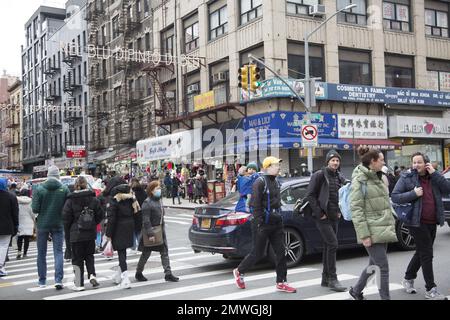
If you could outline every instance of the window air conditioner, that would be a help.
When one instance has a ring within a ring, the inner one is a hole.
[[[199,91],[199,87],[198,84],[194,84],[187,87],[187,94],[197,93]]]
[[[324,16],[325,14],[325,5],[313,5],[309,7],[309,15],[316,16]]]
[[[167,91],[166,94],[166,98],[169,99],[174,99],[175,97],[175,91]]]
[[[213,82],[217,82],[226,81],[227,79],[227,74],[224,72],[220,72],[213,75]]]

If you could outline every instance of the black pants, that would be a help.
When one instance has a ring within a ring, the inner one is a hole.
[[[116,251],[118,252],[119,265],[122,272],[128,271],[127,270],[126,253],[126,249],[122,249],[124,250],[120,250]]]
[[[163,233],[163,238],[164,242],[162,246],[162,250],[160,252],[161,261],[164,271],[165,275],[169,275],[172,274],[171,270],[169,257],[168,250],[168,245],[165,230]],[[153,250],[151,247],[144,247],[141,255],[136,269],[136,273],[142,273],[147,262]]]
[[[338,227],[339,221],[335,221],[327,219],[322,220],[316,219],[315,223],[321,235],[323,242],[322,263],[323,261],[323,276],[330,280],[337,280],[336,267],[336,254],[338,246],[338,241],[337,237]]]
[[[284,235],[282,224],[274,225],[270,225],[253,220],[252,223],[258,224],[254,228],[254,242],[252,250],[238,266],[238,271],[243,274],[244,274],[258,262],[262,258],[265,256],[265,251],[267,242],[268,240],[276,255],[276,263],[277,283],[285,282],[287,279],[287,268],[285,256]]]
[[[23,254],[26,255],[29,247],[29,243],[31,238],[31,236],[18,236],[17,241],[18,251],[21,252],[22,250],[22,244],[24,244],[24,249]]]
[[[429,224],[421,224],[420,227],[409,227],[410,232],[414,239],[416,246],[416,251],[407,268],[405,275],[405,279],[410,280],[416,279],[418,270],[422,267],[423,276],[426,284],[426,290],[428,291],[435,287],[433,268],[433,246],[436,236],[437,226]]]
[[[72,265],[78,267],[80,271],[80,276],[79,283],[76,284],[79,286],[84,286],[84,263],[86,264],[86,268],[88,273],[88,279],[92,276],[96,276],[94,262],[95,244],[95,240],[88,240],[90,241],[75,242],[71,243],[72,261]]]

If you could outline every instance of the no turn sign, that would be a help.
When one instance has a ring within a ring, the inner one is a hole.
[[[318,130],[316,125],[307,125],[302,127],[302,146],[305,147],[317,147],[318,145]]]

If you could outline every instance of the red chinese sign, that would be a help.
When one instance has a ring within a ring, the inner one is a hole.
[[[67,146],[66,153],[66,157],[71,159],[76,158],[85,158],[87,154],[86,151],[86,147],[84,146]]]

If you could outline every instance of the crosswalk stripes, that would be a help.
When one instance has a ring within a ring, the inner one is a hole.
[[[349,292],[343,292],[339,293],[336,293],[325,295],[314,297],[308,298],[305,300],[341,300],[346,298],[349,299],[351,298],[348,293]],[[372,286],[364,289],[364,296],[378,294],[378,289],[376,286]],[[390,283],[389,286],[389,291],[391,292],[397,290],[404,289],[402,288],[404,287],[399,284],[394,283]]]

